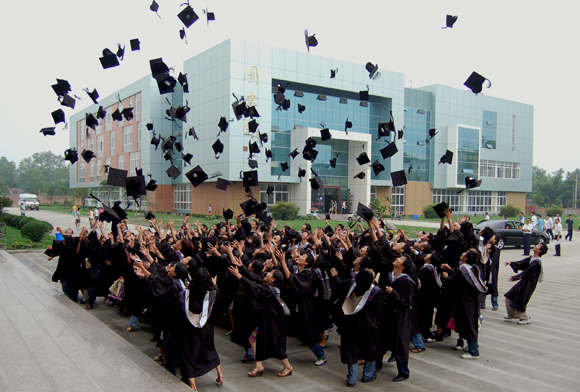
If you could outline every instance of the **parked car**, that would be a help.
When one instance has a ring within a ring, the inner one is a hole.
[[[520,222],[512,220],[482,220],[473,227],[476,234],[485,227],[490,227],[495,231],[499,238],[498,242],[496,245],[499,249],[503,249],[506,246],[523,246],[523,231],[519,227]],[[531,243],[532,246],[544,242],[548,244],[550,240],[550,236],[543,231],[535,230],[532,230]]]
[[[18,206],[20,206],[20,204],[24,204],[26,210],[39,210],[39,202],[37,196],[34,194],[20,194],[19,197]]]

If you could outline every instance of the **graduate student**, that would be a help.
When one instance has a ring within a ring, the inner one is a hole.
[[[505,265],[511,267],[515,272],[522,271],[518,274],[511,277],[507,280],[511,282],[518,281],[505,295],[507,316],[503,317],[508,320],[514,319],[518,319],[517,324],[522,325],[531,324],[531,318],[526,313],[526,307],[536,287],[538,281],[543,282],[543,274],[541,258],[547,252],[548,248],[545,243],[539,243],[533,249],[534,255],[517,262],[506,262]]]

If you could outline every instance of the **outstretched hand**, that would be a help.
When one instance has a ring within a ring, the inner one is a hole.
[[[229,267],[228,270],[235,278],[240,279],[241,279],[242,275],[239,272],[237,267],[232,265],[232,266]]]

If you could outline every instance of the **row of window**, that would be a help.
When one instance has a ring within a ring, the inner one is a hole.
[[[433,189],[433,203],[440,204],[438,203],[444,202],[448,203],[449,207],[455,211],[460,212],[499,212],[501,207],[507,205],[507,196],[505,191],[468,191],[461,194],[457,194],[457,191],[444,189]]]
[[[191,184],[174,184],[174,210],[184,210],[191,211]]]
[[[133,108],[133,119],[129,123],[133,121],[140,121],[140,95],[142,94],[138,93],[129,97],[129,105],[124,108]],[[104,121],[105,131],[112,131],[112,113],[114,110],[114,104],[104,109],[106,110],[106,115]],[[78,130],[80,134],[80,140],[84,140],[86,138],[87,134],[85,127],[85,119],[83,119],[78,122]],[[102,123],[97,126],[95,131],[97,136],[102,133]],[[118,127],[124,127],[124,118],[123,117],[118,123]],[[96,113],[92,114],[96,117]],[[90,131],[89,134],[90,137]]]
[[[493,178],[516,179],[520,179],[520,163],[512,162],[507,162],[487,160],[480,160],[480,177]]]

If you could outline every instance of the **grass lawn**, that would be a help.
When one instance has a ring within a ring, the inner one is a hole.
[[[52,241],[56,238],[52,235],[44,235],[41,242],[34,242],[22,236],[19,229],[7,226],[7,250],[20,249],[43,249],[52,244]]]

